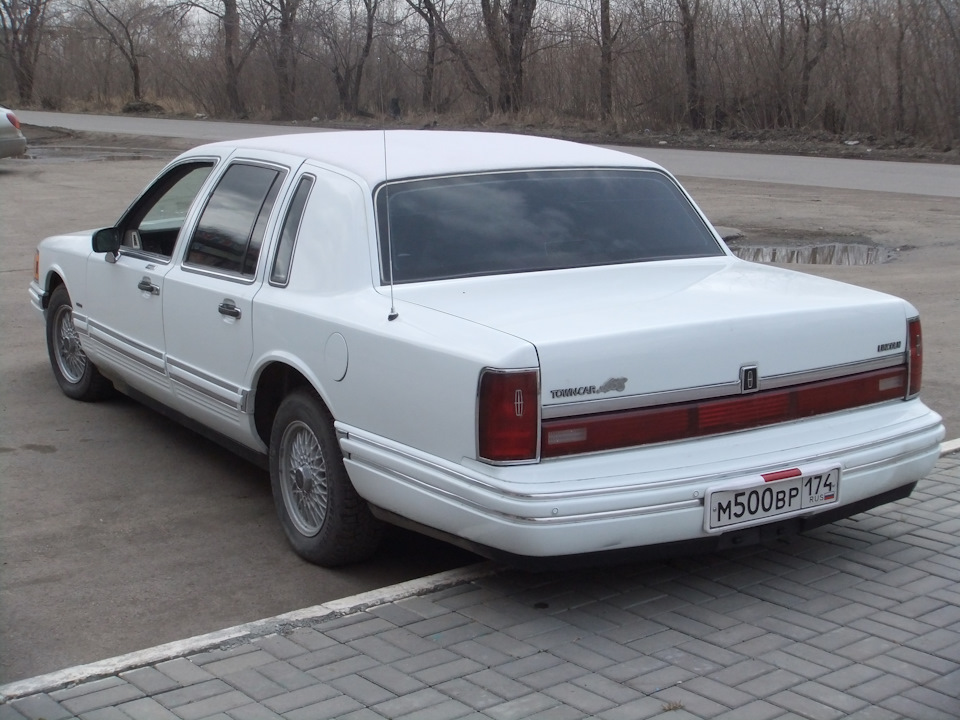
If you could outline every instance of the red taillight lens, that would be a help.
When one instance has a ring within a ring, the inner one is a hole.
[[[503,371],[487,369],[483,372],[480,379],[478,399],[478,452],[480,459],[498,463],[532,461],[537,459],[539,444],[539,375],[537,370]]]
[[[20,130],[20,123],[18,119],[15,114],[11,112],[6,112],[6,116],[8,120],[16,129]]]
[[[908,333],[908,350],[909,378],[906,397],[916,396],[920,391],[922,382],[922,335],[920,318],[913,318],[908,321],[907,327]]]

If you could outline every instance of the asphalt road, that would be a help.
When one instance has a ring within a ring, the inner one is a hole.
[[[396,531],[375,561],[357,567],[328,572],[302,562],[288,549],[275,518],[266,474],[137,404],[121,398],[96,405],[69,402],[58,390],[48,366],[41,322],[31,311],[26,294],[35,243],[54,232],[109,224],[165,163],[157,159],[116,162],[50,162],[6,160],[0,167],[0,487],[0,683],[320,603],[474,561],[472,556],[425,538]],[[647,154],[677,172],[715,224],[737,227],[757,242],[796,242],[826,238],[869,241],[902,248],[896,261],[882,266],[845,268],[804,266],[809,271],[904,295],[922,311],[927,349],[925,400],[946,417],[950,438],[960,434],[960,371],[956,325],[960,296],[956,275],[960,253],[960,168],[898,163],[829,162],[804,159],[669,151],[680,157]],[[76,127],[92,122],[98,132],[150,134],[205,140],[277,132],[274,126],[116,118],[66,116],[21,112],[24,123]],[[775,168],[794,183],[771,180]],[[710,163],[733,163],[729,172]],[[926,194],[902,191],[926,187]]]
[[[664,148],[637,148],[617,147],[617,149],[645,157],[666,167],[679,176],[871,191],[960,198],[960,166],[893,162],[868,163],[860,160],[848,159],[773,156],[769,155],[685,150]],[[44,127],[60,127],[80,131],[194,139],[200,143],[276,134],[287,134],[324,131],[315,125],[271,124],[93,115],[28,111],[17,111],[21,122]]]

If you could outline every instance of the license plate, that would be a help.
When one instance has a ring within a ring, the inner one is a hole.
[[[769,519],[798,514],[808,510],[836,504],[839,499],[840,467],[830,467],[801,473],[791,477],[783,477],[787,472],[770,474],[783,479],[767,480],[760,476],[708,489],[705,500],[704,530],[716,531],[733,527],[759,524]]]

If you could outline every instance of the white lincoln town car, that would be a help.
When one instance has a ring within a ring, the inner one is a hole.
[[[808,529],[908,495],[935,463],[943,433],[942,419],[919,400],[922,372],[921,326],[916,308],[897,297],[735,258],[676,179],[658,165],[615,151],[528,136],[428,131],[364,131],[290,135],[202,145],[178,157],[145,189],[113,227],[46,238],[39,246],[30,301],[43,314],[53,375],[67,397],[91,401],[117,389],[268,465],[279,521],[297,554],[323,566],[359,561],[375,551],[384,522],[419,530],[494,558],[534,565],[746,544]]]

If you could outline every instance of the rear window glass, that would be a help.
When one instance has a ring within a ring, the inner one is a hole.
[[[396,284],[431,280],[718,255],[723,254],[715,238],[682,192],[668,177],[658,171],[593,169],[587,170],[531,171],[437,178],[390,183],[379,188],[376,196],[381,249],[381,282],[390,283],[391,266]]]

